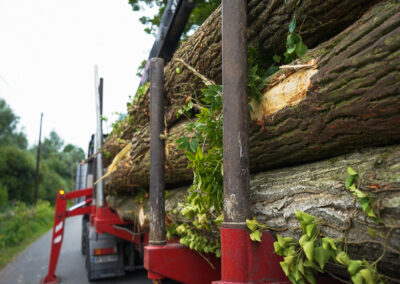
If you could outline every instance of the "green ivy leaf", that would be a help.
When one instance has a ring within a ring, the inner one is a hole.
[[[305,243],[309,241],[311,239],[306,235],[301,235],[303,236],[299,239],[299,243],[302,248],[304,247]]]
[[[253,232],[259,229],[259,224],[257,220],[256,221],[256,217],[252,218],[254,219],[246,219],[246,224],[249,229]]]
[[[224,214],[220,214],[215,220],[214,218],[214,223],[218,225],[219,226],[221,226],[222,222],[223,224],[224,218]]]
[[[308,225],[314,222],[315,217],[304,212],[300,211],[297,212],[300,212],[300,215],[303,221]]]
[[[285,255],[283,253],[283,249],[276,240],[273,244],[276,255],[277,254],[281,256]]]
[[[281,237],[278,233],[277,238],[278,242],[281,247],[286,248],[288,245],[288,243],[286,239]]]
[[[316,280],[315,279],[314,275],[311,269],[306,268],[305,271],[305,277],[308,282],[312,284],[317,284]]]
[[[253,242],[254,241],[261,242],[261,239],[262,235],[260,231],[258,230],[255,231],[250,234],[250,237]]]
[[[295,284],[299,284],[294,277],[295,276],[291,273],[288,275],[287,276],[291,283]]]
[[[322,242],[322,247],[327,250],[331,249],[330,248],[330,246],[329,242],[328,242],[326,237],[324,237],[323,239],[322,237],[321,244]]]
[[[347,173],[352,176],[357,176],[358,175],[357,172],[354,172],[356,171],[349,166],[347,169]]]
[[[285,257],[284,258],[284,262],[286,262],[290,268],[291,267],[292,267],[294,263],[294,258],[296,257],[292,256],[287,256]]]
[[[363,284],[363,278],[361,274],[359,273],[357,273],[357,274],[351,277],[352,282],[355,284]]]
[[[348,176],[346,179],[345,184],[345,188],[348,189],[349,189],[349,188],[352,184],[354,180],[354,176]]]
[[[294,47],[290,47],[287,49],[287,53],[289,54],[293,54],[296,50],[296,45],[292,46]]]
[[[354,189],[353,193],[354,191],[354,193],[357,197],[357,198],[361,199],[362,198],[366,198],[367,196],[367,195],[358,189],[356,189],[358,188]]]
[[[295,248],[296,247],[292,245],[288,247],[289,248],[284,249],[284,255],[287,256],[295,256],[297,253]]]
[[[317,231],[317,224],[313,223],[308,225],[307,224],[306,230],[308,237],[313,238],[315,235]]]
[[[324,249],[328,250],[333,249],[333,251],[336,251],[337,249],[336,245],[335,240],[332,239],[328,237],[324,237],[323,239],[322,237],[322,244]]]
[[[347,253],[343,252],[343,251],[339,253],[336,257],[336,261],[341,264],[347,266],[345,267],[349,266],[350,260],[349,255],[348,257]]]
[[[284,237],[285,242],[289,244],[293,244],[295,242],[293,238],[291,237]],[[263,226],[262,229],[266,229],[266,226]]]
[[[354,192],[356,189],[355,185],[353,182],[349,187],[348,189],[352,192]]]
[[[373,276],[371,270],[365,268],[365,269],[360,270],[360,272],[359,272],[364,280],[365,280],[366,284],[374,284]]]
[[[362,266],[362,261],[358,260],[351,260],[349,265],[348,267],[348,271],[352,276],[356,274],[360,269]]]
[[[314,246],[314,241],[309,241],[304,244],[303,249],[305,254],[308,259],[308,260],[312,261],[313,260]]]
[[[281,56],[277,55],[274,55],[273,58],[274,62],[278,63],[279,64],[281,60]]]
[[[287,36],[287,40],[286,42],[287,48],[291,48],[295,47],[295,39],[293,34],[292,33]]]
[[[296,44],[296,55],[299,57],[303,56],[306,52],[307,51],[307,47],[302,41]]]
[[[296,270],[300,271],[303,275],[305,275],[304,271],[303,258],[300,257],[298,260],[298,262],[296,266]]]
[[[281,265],[282,269],[287,277],[288,275],[289,277],[289,267],[287,263],[283,261],[279,263],[281,264],[279,265]]]
[[[294,277],[297,282],[298,280],[298,283],[302,283],[303,277],[303,276],[299,270],[295,269],[294,273]]]
[[[314,257],[317,261],[320,266],[321,269],[323,269],[325,265],[329,260],[331,256],[331,253],[327,250],[320,246],[319,246],[315,248],[314,249]]]
[[[302,230],[303,234],[304,234],[308,233],[306,232],[307,224],[302,220],[298,222],[300,223]]]
[[[365,212],[369,206],[369,199],[365,197],[361,198],[358,199],[358,200],[360,203],[363,211]]]

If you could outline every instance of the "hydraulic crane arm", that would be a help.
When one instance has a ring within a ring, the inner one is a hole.
[[[149,58],[159,57],[164,59],[165,64],[170,61],[175,51],[188,20],[192,10],[195,5],[195,0],[169,0],[163,14],[156,38],[156,39],[150,52]],[[140,86],[144,85],[145,83],[149,81],[149,73],[150,61],[148,60],[140,82]]]

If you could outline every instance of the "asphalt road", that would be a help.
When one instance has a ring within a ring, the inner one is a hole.
[[[51,236],[51,231],[49,231],[18,256],[15,260],[0,271],[0,284],[38,284],[47,273],[50,250]],[[67,218],[64,234],[64,239],[58,264],[56,274],[61,280],[61,284],[83,284],[90,283],[87,279],[85,267],[85,257],[80,253],[81,231],[81,216]],[[153,283],[147,279],[145,269],[140,271],[128,272],[126,276],[121,278],[116,278],[96,281],[91,283],[106,284],[111,283],[115,284],[140,283]]]

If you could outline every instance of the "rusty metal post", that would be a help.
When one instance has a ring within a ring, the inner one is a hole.
[[[224,120],[223,124],[224,166],[224,194],[225,224],[244,224],[249,215],[249,165],[248,142],[248,120],[247,79],[247,51],[246,28],[246,0],[224,0],[223,5],[223,68],[222,72],[223,80],[223,108]]]
[[[248,249],[248,234],[245,221],[249,216],[249,166],[248,133],[248,120],[249,114],[248,110],[247,87],[247,0],[222,0],[222,70],[223,92],[223,146],[224,168],[224,220],[221,230],[221,245],[222,283],[247,283],[251,278],[251,272],[249,268]]]
[[[159,136],[164,133],[164,102],[163,93],[164,71],[164,60],[161,58],[152,58],[150,61],[150,141],[150,202],[151,208],[149,244],[152,245],[166,245],[165,228],[165,206],[164,191],[165,187],[164,176],[165,150],[164,140]]]

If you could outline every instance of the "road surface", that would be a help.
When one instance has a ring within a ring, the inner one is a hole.
[[[50,250],[51,236],[51,231],[49,231],[18,256],[15,260],[0,271],[0,284],[38,284],[47,273]],[[61,284],[83,284],[90,283],[87,279],[85,267],[85,259],[80,250],[81,246],[81,216],[73,217],[67,219],[64,234],[64,239],[56,272],[56,275],[61,278]],[[138,284],[153,283],[147,279],[145,270],[129,272],[128,271],[126,277],[100,280],[93,283],[104,284],[112,283],[119,284],[131,284],[136,283]]]

